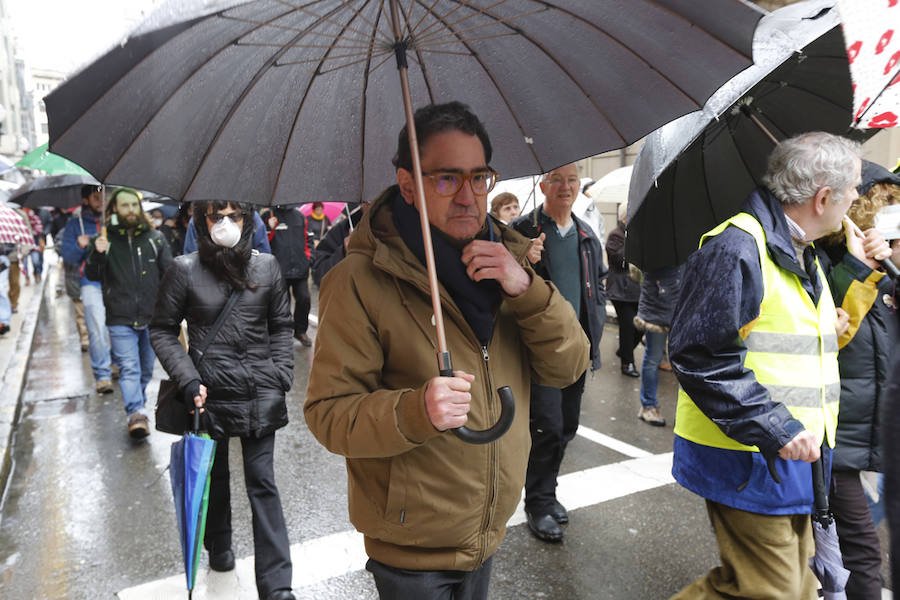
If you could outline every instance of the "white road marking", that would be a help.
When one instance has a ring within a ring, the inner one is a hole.
[[[676,480],[671,477],[672,453],[667,453],[623,461],[563,475],[558,478],[557,499],[570,511],[599,504],[611,500],[672,483]],[[516,511],[508,522],[508,526],[515,526],[526,522],[524,503],[520,501]]]
[[[671,475],[672,453],[653,455],[644,452],[644,456],[559,476],[557,494],[559,499],[570,511],[599,504],[611,500],[675,482]],[[339,576],[362,570],[367,559],[363,545],[363,536],[358,532],[350,530],[292,545],[293,587],[303,598],[302,588]],[[200,566],[193,595],[194,600],[249,600],[257,597],[253,569],[253,556],[237,559],[235,571],[225,573],[218,573]],[[185,578],[182,573],[167,578],[149,582],[120,591],[117,595],[120,600],[165,600],[184,596]],[[524,505],[522,501],[508,523],[509,527],[525,523]],[[620,447],[631,448],[631,452],[642,451],[619,441]],[[594,432],[608,443],[617,441]]]
[[[652,453],[623,442],[582,425],[579,425],[576,433],[594,442],[609,448],[624,455],[634,458],[639,458],[652,456]]]

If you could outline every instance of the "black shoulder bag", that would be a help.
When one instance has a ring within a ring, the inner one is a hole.
[[[189,422],[189,408],[183,403],[183,393],[175,380],[168,378],[160,381],[155,414],[155,428],[159,431],[180,435],[192,428]],[[209,346],[218,333],[241,293],[241,290],[235,290],[231,294],[222,310],[202,343],[197,345],[195,349],[199,357],[195,365],[199,367]]]

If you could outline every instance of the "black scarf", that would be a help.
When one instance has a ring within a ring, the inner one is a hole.
[[[461,250],[454,247],[445,239],[442,233],[432,226],[431,233],[436,269],[439,281],[448,291],[481,344],[485,347],[491,338],[494,326],[494,311],[501,301],[500,286],[495,280],[472,281],[467,275],[466,268],[461,259]],[[420,217],[417,209],[405,201],[400,193],[396,193],[393,202],[393,222],[406,246],[410,249],[422,264],[426,264]],[[485,230],[477,235],[478,239],[495,240],[494,232],[488,216]]]

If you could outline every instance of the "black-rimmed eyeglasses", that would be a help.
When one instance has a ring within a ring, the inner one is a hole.
[[[469,181],[473,194],[480,196],[486,195],[494,188],[499,175],[493,170],[487,169],[466,173],[447,171],[441,171],[423,172],[422,175],[429,178],[433,181],[437,194],[441,196],[452,196],[458,193],[465,182]]]

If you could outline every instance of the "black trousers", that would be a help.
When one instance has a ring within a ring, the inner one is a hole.
[[[264,598],[273,591],[278,589],[291,588],[292,570],[288,537],[281,504],[274,477],[273,456],[275,434],[260,438],[241,438],[245,483],[252,513],[256,585],[260,597]],[[204,546],[211,553],[218,553],[231,549],[232,535],[230,493],[230,476],[228,460],[228,439],[218,440],[212,471]]]
[[[532,442],[528,463],[525,486],[525,508],[530,512],[538,514],[547,512],[556,500],[557,477],[567,444],[574,438],[578,427],[582,395],[584,390],[586,373],[582,375],[574,384],[562,389],[532,384],[530,403],[530,427]]]
[[[286,286],[294,298],[294,335],[305,334],[308,328],[308,318],[311,306],[311,300],[307,276],[299,279],[285,279]]]
[[[882,591],[881,570],[881,553],[879,540],[860,479],[858,471],[843,471],[833,470],[829,498],[831,508],[834,515],[844,567],[852,572],[846,586],[847,600],[880,600]]]
[[[367,560],[366,569],[373,574],[380,600],[487,600],[491,572],[492,556],[477,569],[471,572],[461,571],[420,571],[401,569],[389,566],[372,559]]]
[[[634,364],[634,350],[640,342],[643,334],[635,328],[633,320],[637,313],[638,307],[638,303],[624,301],[612,300],[616,313],[618,322],[619,346],[616,355],[621,359],[623,364]]]

